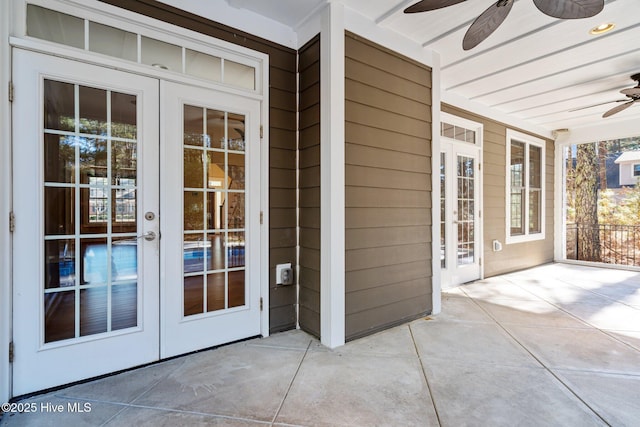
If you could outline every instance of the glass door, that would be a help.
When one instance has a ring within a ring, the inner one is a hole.
[[[443,138],[442,146],[443,150],[440,155],[441,211],[441,261],[443,288],[457,285],[479,279],[481,275],[480,268],[480,180],[478,162],[480,149],[473,145],[457,142],[450,142]]]
[[[17,224],[14,236],[14,340],[15,350],[13,395],[18,395],[154,361],[159,357],[158,308],[159,304],[158,211],[158,81],[112,70],[15,49],[14,54],[14,82],[18,96],[14,102],[14,209]]]
[[[165,270],[163,285],[162,358],[260,334],[259,226],[260,175],[259,102],[242,97],[162,81],[162,126],[161,190],[163,221],[163,263]]]

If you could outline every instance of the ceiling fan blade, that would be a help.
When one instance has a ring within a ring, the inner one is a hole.
[[[463,40],[463,50],[470,50],[486,39],[490,35],[498,28],[508,15],[513,5],[513,0],[498,0],[495,4],[491,6],[478,17],[469,28],[466,33]]]
[[[416,13],[430,11],[446,7],[460,3],[467,0],[422,0],[408,7],[404,11],[404,13]]]
[[[540,11],[549,16],[562,19],[578,19],[591,17],[596,15],[602,11],[604,7],[604,0],[533,0],[535,5]]]
[[[599,106],[608,104],[613,103],[627,102],[630,100],[627,98],[623,99],[622,99],[604,102],[599,103],[586,106],[573,109],[566,111],[569,112],[574,112]]]
[[[604,113],[602,117],[605,118],[609,117],[622,111],[628,108],[636,102],[637,101],[629,101],[629,102],[617,106],[611,109]]]
[[[635,96],[640,96],[640,87],[631,87],[633,88],[629,88],[621,90],[620,93],[624,94],[624,95],[632,97]]]

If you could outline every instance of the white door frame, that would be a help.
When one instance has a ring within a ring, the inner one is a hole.
[[[475,152],[477,174],[475,187],[477,220],[475,229],[476,239],[476,259],[478,263],[478,276],[473,279],[482,279],[484,275],[484,247],[483,226],[484,220],[482,216],[484,198],[483,193],[483,172],[482,168],[483,144],[483,124],[442,112],[440,122],[460,127],[475,133],[475,142],[471,143],[445,137],[441,131],[440,140],[440,149],[438,156],[442,153],[446,153],[447,163],[447,184],[444,190],[444,196],[446,202],[445,216],[442,220],[447,224],[453,224],[453,210],[449,205],[453,202],[452,198],[455,194],[455,184],[450,181],[456,177],[456,173],[448,166],[456,164],[455,160],[459,151]],[[456,257],[450,255],[454,252],[452,248],[457,246],[457,242],[453,238],[455,234],[450,232],[446,234],[447,268],[441,268],[441,275],[442,289],[447,289],[465,282],[453,283],[454,278],[450,266],[456,262]]]
[[[11,199],[12,178],[11,173],[11,105],[9,101],[9,84],[11,76],[11,47],[6,41],[9,37],[13,22],[11,8],[13,3],[6,1],[0,1],[0,37],[3,41],[0,45],[0,184],[0,223],[3,228],[0,234],[0,402],[7,402],[11,396],[11,384],[12,380],[9,359],[9,350],[11,338],[11,313],[12,309],[11,300],[12,296],[11,287],[11,235],[8,231],[9,215],[12,208]]]

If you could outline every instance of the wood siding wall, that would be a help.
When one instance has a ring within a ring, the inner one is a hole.
[[[296,328],[296,291],[294,286],[275,287],[275,264],[291,262],[296,264],[297,227],[296,208],[296,160],[297,100],[296,51],[190,13],[153,0],[100,0],[106,3],[182,27],[222,40],[258,51],[269,55],[269,99],[270,103],[269,116],[269,140],[262,143],[269,143],[269,170],[270,188],[269,192],[270,218],[269,242],[270,286],[269,304],[270,314],[270,331],[274,332]]]
[[[299,106],[300,117],[299,154],[300,254],[299,297],[299,324],[302,329],[320,338],[320,38],[318,35],[299,50],[299,87],[300,91]]]
[[[432,308],[431,233],[431,69],[352,34],[346,33],[346,136],[345,170],[346,242],[346,338],[354,339],[431,312]]]
[[[483,211],[484,247],[483,260],[485,277],[489,277],[523,269],[553,261],[554,253],[554,213],[554,141],[546,139],[545,148],[546,161],[545,165],[546,179],[545,183],[546,187],[545,240],[505,245],[506,232],[506,133],[508,126],[475,114],[447,105],[442,105],[442,111],[467,119],[484,124],[483,147]],[[503,245],[503,250],[499,252],[492,252],[492,240],[499,240]],[[540,137],[519,129],[511,128],[535,136]]]

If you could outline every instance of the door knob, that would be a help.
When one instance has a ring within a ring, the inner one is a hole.
[[[139,236],[137,236],[137,239],[139,239],[143,238],[147,241],[152,241],[156,239],[156,233],[153,231],[147,231],[147,232]]]

